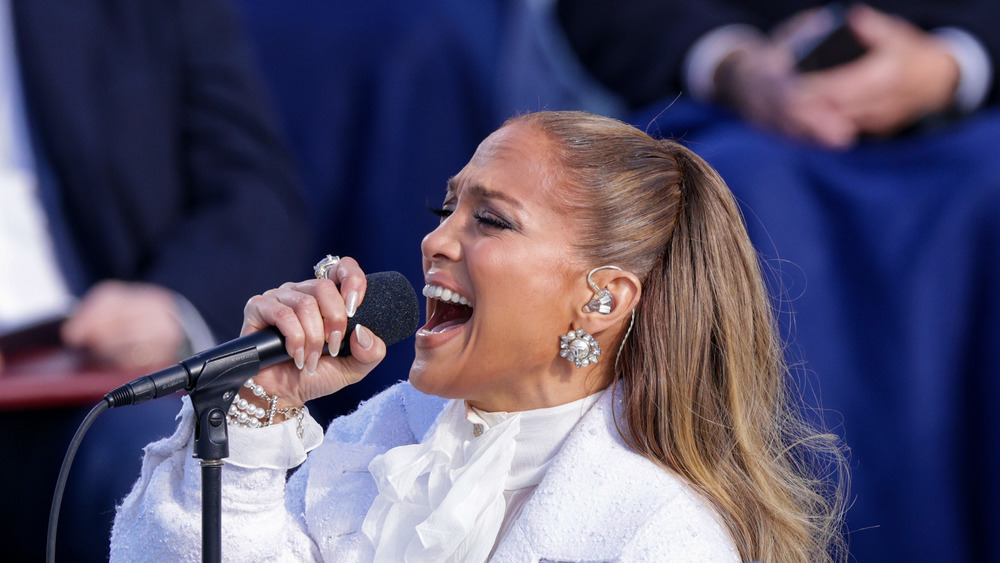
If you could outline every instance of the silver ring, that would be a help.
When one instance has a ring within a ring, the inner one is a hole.
[[[329,279],[328,275],[330,270],[336,267],[341,260],[339,256],[334,256],[329,254],[314,266],[315,275],[317,279]]]

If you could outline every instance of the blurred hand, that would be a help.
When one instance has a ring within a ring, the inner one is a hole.
[[[795,70],[791,51],[776,44],[762,43],[748,46],[730,55],[720,65],[715,78],[718,101],[732,108],[745,119],[762,127],[782,133],[794,138],[834,148],[850,146],[857,138],[858,130],[853,121],[820,92],[803,88],[802,78]]]
[[[330,278],[287,283],[250,299],[245,308],[242,334],[252,333],[275,325],[285,337],[286,352],[294,359],[263,370],[253,379],[270,394],[279,397],[278,407],[300,406],[312,399],[333,393],[362,379],[384,358],[386,351],[385,343],[365,327],[357,326],[350,339],[351,356],[335,357],[321,354],[324,344],[328,343],[332,354],[339,349],[346,331],[349,309],[352,314],[364,299],[367,281],[359,265],[352,258],[343,258]]]
[[[717,98],[751,122],[794,138],[833,148],[845,148],[853,145],[861,134],[890,135],[928,115],[945,109],[952,103],[959,76],[957,63],[946,49],[931,35],[903,20],[859,4],[848,11],[849,26],[869,51],[858,60],[826,70],[802,74],[795,70],[791,50],[781,45],[781,39],[805,24],[811,12],[798,13],[776,29],[773,41],[748,46],[726,57],[716,73]]]
[[[146,369],[163,366],[177,361],[177,356],[185,337],[183,330],[178,321],[176,303],[173,293],[158,285],[111,280],[98,283],[81,300],[75,311],[62,327],[62,338],[66,345],[82,349],[100,361],[126,369]]]
[[[945,110],[952,104],[959,77],[959,67],[949,51],[931,35],[902,19],[862,5],[852,6],[848,14],[849,24],[861,43],[868,48],[868,53],[857,60],[825,71],[812,73],[803,77],[802,88],[806,95],[823,97],[837,111],[851,121],[860,132],[878,135],[890,135],[928,115]]]

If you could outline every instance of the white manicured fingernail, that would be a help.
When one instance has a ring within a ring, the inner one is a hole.
[[[302,370],[304,367],[304,349],[300,349],[296,350],[293,356],[293,360],[298,370]]]
[[[320,356],[320,352],[312,352],[306,362],[305,367],[306,373],[310,376],[314,376],[318,368],[318,364]]]
[[[331,332],[328,338],[328,350],[331,357],[336,357],[339,353],[339,348],[341,347],[343,336],[342,331],[336,330]]]
[[[345,307],[347,315],[349,318],[354,316],[358,304],[359,296],[357,292],[352,291],[348,294]]]
[[[370,349],[374,343],[373,335],[371,331],[362,325],[358,324],[355,329],[355,333],[357,334],[357,339],[362,348],[366,349]]]

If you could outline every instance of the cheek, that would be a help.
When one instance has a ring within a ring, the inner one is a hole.
[[[499,300],[507,303],[507,308],[515,312],[519,309],[532,309],[528,312],[540,313],[544,312],[566,314],[566,302],[573,287],[578,285],[573,273],[576,269],[567,254],[568,244],[561,244],[552,237],[536,236],[520,240],[518,244],[482,244],[467,254],[467,266],[476,286],[476,292],[493,303]]]
[[[508,270],[503,283],[496,283],[486,292],[482,292],[484,302],[477,312],[479,320],[475,345],[483,353],[500,363],[510,364],[520,362],[536,364],[558,352],[559,335],[569,330],[572,318],[566,289],[550,264],[534,262],[537,266],[524,270]]]

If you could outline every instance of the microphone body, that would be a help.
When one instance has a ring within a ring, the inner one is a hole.
[[[221,362],[234,365],[245,365],[249,362],[257,364],[254,372],[291,359],[285,349],[284,338],[275,326],[240,337],[201,352],[175,365],[136,379],[119,387],[104,396],[110,407],[137,404],[182,390],[192,391],[196,388],[202,374],[210,364]],[[363,324],[390,346],[412,335],[417,329],[419,318],[419,307],[415,291],[407,279],[399,272],[379,272],[366,276],[368,281],[365,299],[348,323],[347,330],[338,355],[350,355],[349,338],[358,324]],[[209,371],[221,373],[223,378],[229,370],[217,368]],[[218,386],[220,376],[216,376],[210,384]],[[243,377],[235,386],[241,385],[248,377]],[[230,370],[242,376],[244,371]]]

